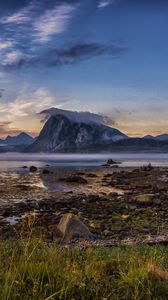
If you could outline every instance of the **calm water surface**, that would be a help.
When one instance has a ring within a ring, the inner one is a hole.
[[[38,168],[42,168],[46,166],[46,163],[52,167],[63,168],[80,168],[99,167],[107,161],[107,159],[111,158],[116,161],[121,163],[120,167],[136,167],[144,165],[151,163],[155,166],[168,166],[168,153],[120,153],[98,154],[99,153],[91,154],[41,154],[43,153],[38,154],[8,153],[0,154],[0,171],[14,171],[20,169],[24,166],[28,166],[34,165],[38,167]]]

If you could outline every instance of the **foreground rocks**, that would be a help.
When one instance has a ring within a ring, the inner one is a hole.
[[[36,233],[43,232],[47,240],[51,240],[54,238],[52,234],[59,223],[62,216],[68,214],[78,216],[84,223],[97,240],[109,241],[113,240],[115,244],[125,240],[129,241],[139,238],[138,242],[151,239],[156,241],[159,235],[164,237],[167,242],[168,224],[168,168],[155,168],[147,166],[147,168],[121,168],[115,169],[111,168],[105,169],[106,168],[87,170],[71,170],[61,171],[42,175],[42,171],[29,174],[29,170],[23,174],[0,174],[0,236],[6,238],[15,235],[22,229],[22,225],[30,213],[36,216],[35,227]],[[65,240],[72,239],[79,235],[78,231],[77,234],[70,233],[71,238],[66,236]],[[13,217],[17,222],[13,227],[9,222]],[[59,189],[49,189],[55,185],[59,185]],[[61,236],[62,240],[64,235],[62,232]]]

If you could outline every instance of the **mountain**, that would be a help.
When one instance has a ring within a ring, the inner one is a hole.
[[[164,141],[168,140],[168,134],[162,134],[157,136],[154,138],[161,141]]]
[[[19,152],[24,150],[24,148],[33,143],[35,139],[26,133],[20,133],[19,135],[15,136],[7,136],[4,140],[0,139],[0,152],[6,152],[8,151]]]
[[[155,137],[151,135],[147,135],[142,138],[146,139],[155,139]]]
[[[28,134],[23,132],[16,136],[7,136],[5,140],[3,140],[3,143],[9,145],[22,145],[20,144],[28,145],[34,142],[34,138],[29,135]]]
[[[151,139],[161,141],[168,141],[168,134],[160,134],[162,135],[154,136],[148,135],[144,136],[144,139]]]
[[[114,142],[112,145],[109,145],[108,150],[113,151],[125,151],[132,152],[130,151],[145,152],[163,152],[168,151],[168,140],[160,140],[149,138],[130,138],[126,139]]]
[[[79,151],[90,148],[97,145],[102,145],[104,146],[116,141],[128,138],[127,136],[118,130],[105,125],[99,120],[101,119],[96,119],[96,115],[88,113],[80,113],[58,110],[54,111],[54,113],[52,108],[52,112],[50,117],[44,126],[38,138],[29,146],[24,150],[27,152],[58,152],[65,151],[70,152],[79,150]]]

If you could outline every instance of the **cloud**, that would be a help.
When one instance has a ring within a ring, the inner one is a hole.
[[[7,103],[5,102],[1,102],[0,105],[0,123],[4,124],[4,122],[8,122],[8,129],[11,130],[15,129],[14,130],[26,127],[29,131],[29,127],[33,132],[33,127],[38,126],[36,126],[37,120],[34,120],[33,117],[36,113],[53,105],[54,104],[54,100],[50,93],[44,88],[39,88],[33,91],[28,87],[24,87],[20,92],[17,98],[12,101]]]
[[[98,5],[98,8],[101,9],[106,7],[110,5],[115,3],[115,0],[101,0]]]
[[[105,44],[97,43],[78,43],[74,45],[63,49],[54,49],[50,51],[50,53],[47,57],[48,62],[46,63],[50,66],[60,66],[68,64],[80,63],[84,60],[87,60],[98,56],[107,55],[114,57],[118,57],[121,54],[126,51],[126,47],[116,45],[109,43]]]
[[[7,40],[4,41],[0,40],[0,51],[3,50],[5,50],[11,47],[12,47],[13,43],[11,42],[13,41]]]
[[[6,53],[2,62],[3,65],[8,66],[15,65],[21,62],[21,61],[23,57],[23,53],[22,55],[21,51],[17,50],[13,50],[13,51]]]
[[[5,26],[6,32],[7,30],[9,35],[10,33],[12,38],[18,41],[22,38],[29,43],[44,43],[49,41],[53,35],[59,34],[65,31],[72,17],[73,17],[73,13],[79,5],[74,3],[74,4],[63,3],[59,2],[53,6],[53,2],[47,3],[48,9],[45,9],[46,5],[45,1],[34,0],[29,4],[18,10],[14,13],[10,15],[5,16],[0,19],[0,23]]]
[[[58,34],[63,32],[66,28],[70,21],[73,13],[76,8],[76,6],[68,4],[59,4],[61,5],[57,5],[53,8],[48,10],[36,20],[33,24],[33,29],[34,33],[33,33],[36,42],[41,42],[39,43],[47,42],[54,34]]]
[[[10,69],[17,69],[23,66],[29,65],[36,65],[39,60],[40,60],[39,55],[47,49],[48,45],[44,46],[44,51],[42,51],[42,44],[47,44],[51,39],[53,44],[53,37],[64,32],[69,24],[71,20],[74,15],[74,11],[79,7],[79,3],[75,2],[69,4],[65,2],[66,3],[57,2],[53,6],[53,2],[34,0],[27,5],[17,10],[13,13],[0,17],[0,24],[2,27],[2,32],[5,33],[6,39],[0,38],[0,64],[5,68]]]
[[[31,20],[31,14],[35,7],[35,1],[31,1],[29,4],[21,9],[20,9],[14,13],[10,15],[2,17],[1,19],[1,23],[5,25],[12,25],[16,24],[18,25],[26,23]]]
[[[109,43],[103,44],[94,42],[94,43],[90,42],[86,43],[77,43],[73,45],[69,46],[65,48],[59,48],[47,50],[47,52],[37,56],[23,56],[21,53],[13,51],[13,52],[7,54],[3,62],[4,67],[8,69],[18,69],[24,67],[35,67],[39,66],[52,67],[60,67],[71,64],[78,64],[88,60],[92,58],[95,58],[99,56],[107,56],[117,58],[124,53],[127,49],[127,47],[113,44],[114,43]]]
[[[8,135],[15,135],[20,133],[20,130],[14,129],[10,129],[9,127],[11,124],[11,122],[2,122],[4,123],[0,123],[0,136],[2,137]]]
[[[19,93],[17,97],[8,103],[4,101],[0,101],[0,124],[3,125],[0,131],[0,135],[2,135],[2,129],[5,135],[5,131],[12,132],[16,132],[25,131],[31,133],[33,132],[37,134],[41,128],[42,124],[41,121],[43,118],[43,116],[39,115],[39,112],[54,106],[60,108],[69,103],[70,102],[71,104],[73,100],[66,96],[62,95],[53,96],[48,90],[43,87],[33,90],[29,86],[25,86]]]

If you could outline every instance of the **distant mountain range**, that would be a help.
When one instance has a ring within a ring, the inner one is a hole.
[[[155,136],[147,135],[143,138],[148,139],[149,139],[161,141],[168,141],[168,134],[160,134],[162,135]]]
[[[16,136],[9,136],[9,135],[4,139],[0,139],[0,152],[13,151],[21,151],[25,149],[25,147],[26,147],[34,142],[35,139],[26,133],[23,132]]]
[[[34,138],[26,133],[22,133],[16,136],[7,136],[4,140],[0,140],[0,152],[12,151],[16,151],[32,153],[45,152],[49,153],[64,152],[90,152],[135,151],[139,152],[142,151],[157,152],[168,151],[168,134],[164,134],[156,136],[147,135],[142,138],[133,138],[129,137],[120,131],[105,124],[105,122],[108,120],[101,116],[87,112],[78,112],[62,110],[56,108],[52,108],[42,112],[45,116],[47,120],[38,137]]]

